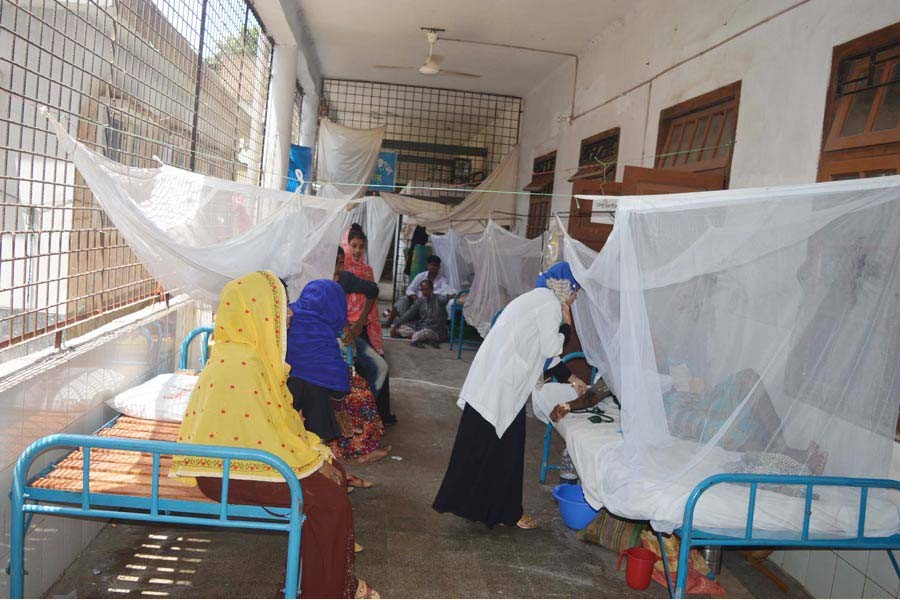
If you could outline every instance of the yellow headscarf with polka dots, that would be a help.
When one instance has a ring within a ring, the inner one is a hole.
[[[292,397],[285,383],[290,368],[285,364],[286,336],[286,295],[282,282],[270,271],[258,271],[232,281],[223,288],[215,320],[214,343],[209,361],[201,373],[183,420],[178,440],[187,443],[263,449],[281,457],[301,479],[313,473],[333,455],[317,436],[306,430],[299,414],[292,406]],[[179,455],[174,457],[170,474],[175,477],[222,476],[223,460]],[[231,477],[237,479],[284,480],[273,468],[258,462],[231,460]]]

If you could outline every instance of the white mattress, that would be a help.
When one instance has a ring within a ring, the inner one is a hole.
[[[740,455],[717,449],[690,473],[690,481],[668,481],[665,475],[679,470],[696,455],[697,445],[680,439],[660,454],[660,463],[644,477],[636,479],[623,467],[623,443],[618,410],[610,401],[600,405],[615,422],[598,424],[589,422],[590,414],[569,414],[554,426],[566,442],[567,448],[580,477],[588,503],[597,510],[605,505],[604,499],[625,497],[630,499],[626,506],[606,505],[613,514],[630,519],[650,520],[655,530],[667,532],[680,527],[687,498],[696,483],[711,475],[725,471],[724,464],[738,460]],[[698,503],[694,517],[695,527],[712,532],[743,534],[747,515],[749,487],[721,483],[705,492]],[[813,501],[810,528],[811,537],[817,535],[856,534],[859,500],[859,491],[844,488],[816,487],[818,499]],[[805,498],[759,488],[754,515],[754,532],[799,532],[802,528]],[[871,536],[890,535],[900,532],[900,492],[881,492],[871,489],[868,501],[866,534]],[[536,416],[549,402],[547,398],[557,392],[551,391],[535,403]],[[617,491],[614,495],[603,491]]]

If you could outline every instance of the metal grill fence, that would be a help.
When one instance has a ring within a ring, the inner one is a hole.
[[[521,98],[493,94],[416,86],[336,79],[324,79],[322,87],[320,113],[338,124],[358,128],[386,127],[382,149],[396,151],[398,155],[396,184],[399,189],[409,184],[421,188],[440,188],[437,190],[415,189],[410,192],[417,197],[453,204],[462,201],[472,187],[489,175],[518,143],[521,108]],[[393,248],[394,299],[403,294],[409,280],[406,269],[409,228],[399,227]]]
[[[256,183],[260,177],[272,45],[252,8],[243,0],[0,0],[0,348],[77,324],[84,329],[101,320],[86,321],[122,308],[137,308],[153,296],[156,285],[93,198],[87,186],[60,149],[38,109],[42,104],[80,141],[116,161],[139,168],[158,165],[154,155],[165,163],[228,179]]]

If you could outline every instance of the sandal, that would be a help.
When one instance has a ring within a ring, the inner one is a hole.
[[[532,517],[527,515],[523,515],[516,524],[516,528],[517,527],[524,530],[529,530],[538,528],[539,526],[538,522]]]
[[[354,542],[354,553],[358,553],[357,554],[363,551],[364,549],[364,547],[359,544]]]
[[[347,482],[348,486],[356,487],[365,489],[373,487],[375,485],[371,482],[352,475],[348,474],[347,477]]]
[[[355,596],[356,599],[370,599],[377,600],[381,598],[377,591],[376,591],[363,580],[358,580],[358,585],[357,590]]]

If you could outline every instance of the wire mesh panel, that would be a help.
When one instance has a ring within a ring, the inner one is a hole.
[[[43,105],[79,140],[117,162],[137,167],[157,166],[158,160],[231,179],[258,180],[272,46],[244,0],[83,0],[79,2],[0,0],[0,289],[0,348],[125,307],[135,307],[152,296],[156,285],[97,204],[78,173],[64,155],[38,109]]]
[[[493,171],[518,142],[521,99],[509,96],[435,88],[334,79],[324,79],[322,91],[322,113],[341,125],[358,128],[386,127],[382,149],[398,152],[397,182],[400,186],[410,183],[417,186],[445,188],[459,186],[459,192],[415,190],[415,195],[451,203],[459,202],[473,183],[478,183]]]
[[[298,84],[296,88],[292,110],[291,144],[300,145],[301,134],[302,114],[302,106],[304,94],[302,87]]]

